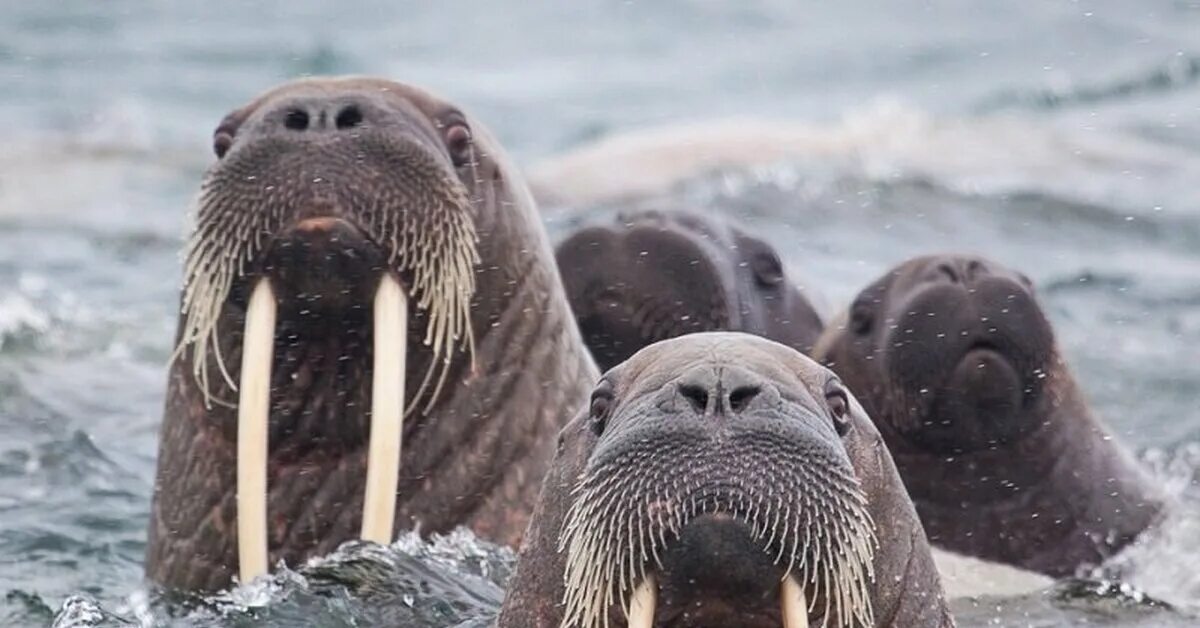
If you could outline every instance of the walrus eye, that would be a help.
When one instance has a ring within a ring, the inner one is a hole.
[[[454,123],[446,128],[444,136],[446,145],[454,167],[461,167],[469,164],[472,142],[472,136],[468,127],[462,123]]]
[[[827,402],[835,429],[840,436],[844,436],[849,429],[850,423],[849,416],[849,406],[848,397],[845,391],[840,388],[833,388],[826,393]]]
[[[214,134],[213,146],[214,151],[219,160],[221,158],[227,153],[233,142],[233,136],[227,132],[223,131],[219,131]]]
[[[591,398],[589,411],[589,415],[591,426],[596,435],[600,436],[604,431],[613,399],[613,394],[611,385],[607,380],[603,380],[593,392]]]
[[[768,251],[755,255],[752,261],[752,268],[757,284],[763,287],[771,287],[776,286],[782,283],[784,279],[784,275],[781,262],[777,256],[772,252]]]
[[[873,316],[868,305],[860,301],[853,303],[850,314],[849,327],[852,332],[858,335],[865,335],[870,332],[873,322]]]

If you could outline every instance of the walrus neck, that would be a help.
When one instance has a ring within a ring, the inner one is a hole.
[[[1156,521],[1164,498],[1154,490],[1129,454],[1119,447],[1104,426],[1092,415],[1065,364],[1059,361],[1035,414],[1044,418],[1044,426],[1017,441],[986,450],[938,458],[932,465],[930,455],[902,445],[893,448],[895,460],[932,543],[966,554],[1001,561],[1057,576],[1071,575],[1079,564],[1098,564]],[[962,510],[971,510],[972,527],[963,526]]]
[[[484,539],[516,546],[520,540],[540,489],[540,479],[550,466],[555,451],[556,433],[584,402],[598,374],[570,312],[552,251],[533,200],[509,164],[493,152],[495,172],[481,172],[472,185],[470,197],[497,210],[476,216],[479,261],[476,265],[475,290],[471,306],[475,345],[475,361],[450,375],[457,378],[411,436],[406,428],[396,523],[398,527],[443,532],[455,525],[466,525]]]

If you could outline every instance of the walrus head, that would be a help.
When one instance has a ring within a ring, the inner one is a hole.
[[[819,315],[789,276],[772,245],[710,216],[687,211],[644,211],[616,216],[616,225],[584,227],[557,245],[556,256],[568,297],[586,343],[602,370],[613,367],[647,344],[689,333],[708,331],[742,331],[762,335],[802,351],[809,350],[823,327]]]
[[[483,171],[491,169],[473,139],[472,126],[462,112],[403,85],[377,80],[304,80],[279,87],[225,117],[214,133],[214,150],[218,159],[206,175],[195,211],[195,225],[186,251],[183,327],[176,354],[191,350],[193,371],[208,401],[217,400],[209,375],[214,364],[234,389],[218,340],[221,316],[228,307],[245,308],[254,283],[269,278],[285,319],[299,333],[319,333],[347,315],[366,317],[376,288],[383,277],[397,277],[413,300],[423,332],[417,336],[427,355],[421,392],[436,397],[436,384],[444,383],[453,354],[474,348],[469,304],[476,288],[473,267],[478,261],[476,204],[472,198]]]
[[[897,266],[860,293],[842,318],[830,324],[814,349],[814,357],[831,367],[858,394],[886,440],[931,541],[955,551],[1060,576],[1073,574],[1079,566],[1100,564],[1156,520],[1163,499],[1119,443],[1092,414],[1056,344],[1053,330],[1025,276],[988,259],[967,255],[940,255],[915,258]]]
[[[833,373],[786,346],[742,333],[701,333],[652,344],[604,375],[592,394],[590,407],[564,429],[554,470],[548,477],[500,617],[500,626],[552,626],[590,628],[605,626],[725,626],[729,627],[939,625],[949,621],[922,531],[884,447],[858,403]]]
[[[162,583],[189,589],[226,586],[235,565],[247,580],[281,559],[293,563],[357,536],[387,543],[399,527],[437,533],[464,524],[489,541],[517,543],[554,448],[550,438],[574,411],[595,370],[574,328],[543,228],[527,188],[487,129],[455,105],[410,85],[367,78],[322,78],[289,82],[226,115],[213,136],[216,160],[204,177],[185,258],[181,313],[162,432],[146,572]]]
[[[843,320],[819,344],[813,356],[831,366],[862,398],[870,415],[887,423],[880,428],[915,447],[934,454],[960,454],[1012,442],[1041,427],[1028,410],[1041,402],[1047,389],[1047,376],[1056,358],[1052,328],[1036,301],[1031,282],[1022,274],[977,256],[940,255],[915,258],[889,272],[858,295]]]

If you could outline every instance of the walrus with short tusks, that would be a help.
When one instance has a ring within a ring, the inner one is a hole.
[[[567,295],[584,339],[601,369],[609,369],[650,343],[686,334],[707,331],[742,331],[766,337],[807,353],[823,330],[822,320],[794,278],[790,277],[773,246],[715,216],[686,211],[643,211],[617,216],[613,225],[591,225],[573,232],[556,247],[556,257]]]
[[[1101,563],[1157,520],[1164,499],[1125,450],[1092,414],[1056,343],[1054,333],[1026,277],[995,262],[970,255],[934,255],[912,259],[895,268],[860,293],[839,321],[831,322],[813,355],[831,367],[860,398],[886,440],[932,543],[957,552],[1058,576],[1072,575],[1082,566]]]
[[[789,347],[744,333],[699,333],[652,344],[604,375],[592,392],[590,403],[564,428],[498,621],[500,628],[694,627],[756,628],[805,626],[926,628],[953,626],[925,535],[880,435],[847,388],[827,369]]]
[[[466,525],[485,540],[514,545],[520,540],[554,450],[554,437],[582,402],[597,373],[570,314],[543,228],[527,188],[487,129],[456,106],[413,86],[362,77],[294,81],[267,92],[224,118],[213,136],[217,160],[205,175],[187,252],[176,356],[170,369],[146,562],[147,577],[168,587],[208,590],[229,586],[235,573],[252,578],[280,560],[293,564],[359,536],[387,543],[401,528],[431,533]]]

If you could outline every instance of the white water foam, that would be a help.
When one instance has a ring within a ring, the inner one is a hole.
[[[739,169],[790,161],[816,173],[832,171],[878,180],[923,179],[966,194],[999,194],[1034,191],[1086,203],[1117,204],[1134,214],[1181,208],[1191,210],[1200,197],[1192,182],[1200,178],[1200,156],[1182,148],[1158,144],[1120,131],[1049,120],[1004,115],[940,118],[894,99],[882,99],[863,109],[853,110],[831,124],[757,118],[742,118],[701,121],[618,133],[534,164],[529,170],[532,186],[548,205],[588,205],[662,193],[687,180],[721,169]]]

